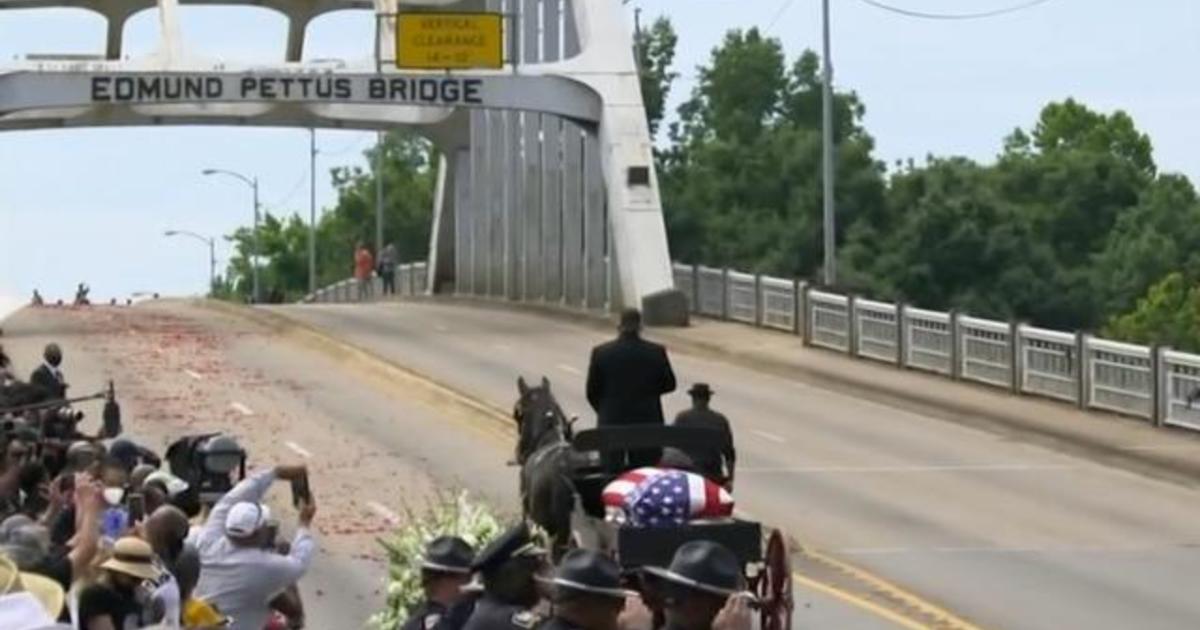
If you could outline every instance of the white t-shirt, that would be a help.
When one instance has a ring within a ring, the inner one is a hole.
[[[165,614],[161,622],[165,626],[176,628],[181,627],[181,596],[178,582],[169,571],[164,570],[162,576],[155,582],[156,586],[152,592],[152,599],[157,610],[159,605]]]

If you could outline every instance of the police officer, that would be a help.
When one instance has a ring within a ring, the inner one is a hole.
[[[751,595],[745,592],[746,584],[742,571],[742,564],[734,553],[719,543],[705,540],[699,540],[684,544],[675,553],[668,568],[644,567],[644,571],[659,581],[654,587],[665,606],[666,625],[663,630],[738,630],[750,628],[750,613]]]
[[[402,630],[457,630],[464,625],[471,612],[475,600],[464,596],[462,590],[470,580],[474,551],[463,539],[451,536],[443,536],[431,541],[426,549],[422,566],[422,582],[425,598],[414,610],[411,616],[402,626]]]
[[[509,529],[490,543],[476,558],[473,569],[481,575],[484,590],[463,630],[527,630],[537,627],[545,618],[533,608],[541,601],[535,579],[546,565],[545,552],[535,544],[526,525],[522,523]]]
[[[595,551],[576,549],[567,553],[562,559],[553,579],[547,580],[553,587],[554,616],[541,626],[539,630],[611,630],[618,627],[618,620],[625,605],[626,599],[631,593],[621,588],[619,567],[613,560]]]
[[[690,449],[686,452],[699,473],[710,479],[725,481],[728,485],[732,485],[736,464],[736,453],[729,421],[724,415],[711,408],[712,389],[707,383],[697,383],[688,391],[694,406],[679,413],[672,424],[679,427],[706,429],[718,432],[722,435],[722,443],[699,449]]]

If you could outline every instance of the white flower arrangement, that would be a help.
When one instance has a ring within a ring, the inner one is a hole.
[[[460,537],[477,550],[501,533],[505,527],[501,519],[485,505],[472,501],[464,490],[457,493],[439,493],[418,512],[407,505],[404,510],[404,524],[391,538],[378,541],[388,554],[389,567],[385,609],[372,616],[368,623],[374,630],[399,630],[411,611],[422,599],[421,566],[424,549],[428,543],[439,536],[452,535]]]

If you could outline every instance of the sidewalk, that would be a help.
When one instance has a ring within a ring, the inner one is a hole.
[[[894,406],[1085,456],[1098,461],[1189,486],[1200,486],[1200,434],[1169,428],[1157,428],[1145,420],[1080,409],[1047,399],[1018,395],[1002,389],[958,381],[930,373],[905,369],[867,359],[856,359],[831,351],[805,347],[799,337],[745,325],[694,318],[689,329],[655,329],[650,334],[676,350],[712,356],[746,367],[804,381]]]
[[[695,317],[688,328],[653,328],[646,335],[667,345],[672,351],[700,355],[779,376],[791,378],[866,399],[1051,448],[1182,485],[1200,488],[1200,434],[1167,427],[1157,428],[1145,420],[1094,411],[1083,411],[1067,403],[1015,394],[1007,390],[962,381],[866,359],[856,359],[829,350],[805,347],[800,337],[768,329]],[[606,317],[548,307],[500,301],[455,297],[435,300],[470,307],[531,312],[580,325],[611,330],[612,322]]]

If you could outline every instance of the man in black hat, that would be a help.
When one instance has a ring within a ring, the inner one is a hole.
[[[464,625],[471,612],[473,601],[463,601],[462,589],[470,580],[474,553],[470,546],[461,538],[450,536],[441,536],[428,544],[422,566],[422,585],[426,599],[418,605],[401,630],[457,630]]]
[[[665,347],[641,338],[641,315],[637,309],[627,309],[621,313],[618,339],[596,346],[592,351],[587,378],[586,390],[588,401],[597,414],[598,427],[640,425],[665,425],[660,397],[676,389],[676,380]],[[655,450],[629,452],[625,465],[632,467],[654,464],[662,454]]]
[[[554,577],[546,581],[553,586],[554,616],[539,630],[611,630],[618,627],[618,620],[630,593],[621,588],[619,566],[608,557],[592,550],[576,549],[567,553],[561,561]]]
[[[684,544],[676,551],[669,568],[645,567],[646,573],[659,579],[665,610],[666,624],[664,630],[702,630],[749,627],[748,596],[741,563],[733,552],[721,545],[711,541],[699,540]]]
[[[544,619],[534,608],[541,600],[535,579],[545,566],[545,552],[535,544],[526,525],[522,523],[509,529],[494,540],[478,555],[472,568],[481,575],[485,592],[477,603],[463,630],[528,630],[539,625]]]
[[[687,454],[699,473],[710,479],[726,481],[731,487],[735,471],[736,455],[729,421],[724,415],[712,409],[710,405],[713,392],[707,383],[696,383],[689,391],[692,401],[692,407],[679,413],[674,420],[674,426],[712,430],[722,433],[722,441],[709,448],[687,450]]]

